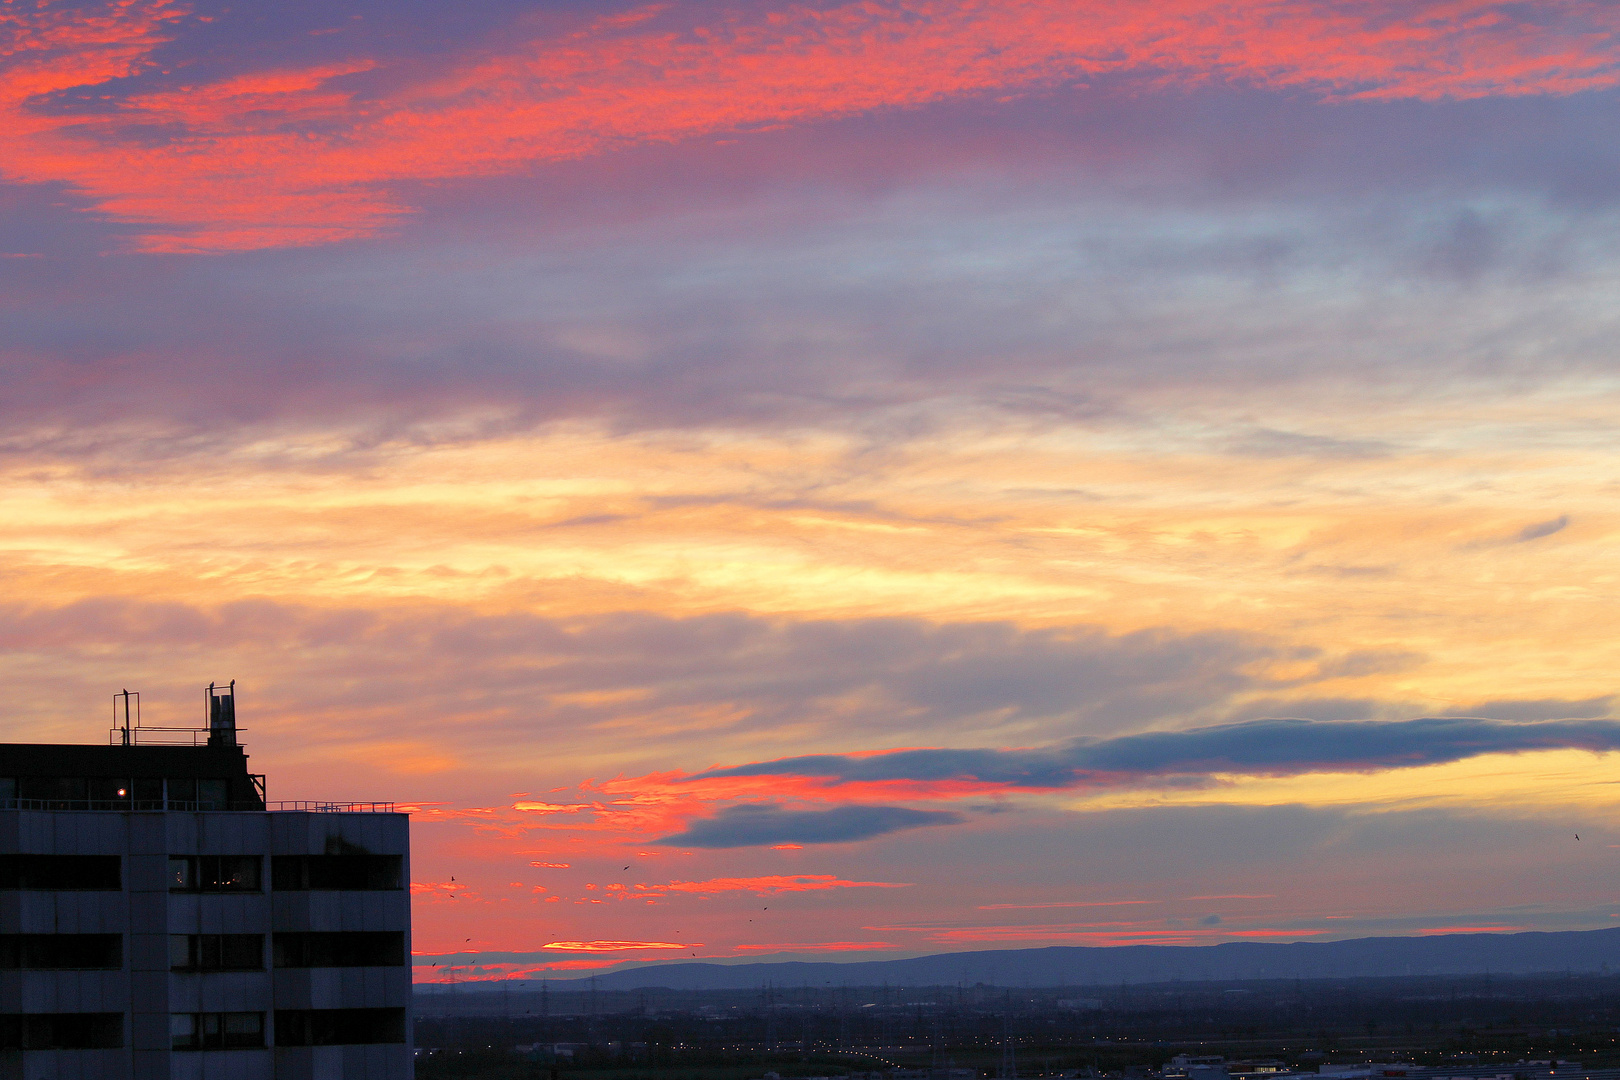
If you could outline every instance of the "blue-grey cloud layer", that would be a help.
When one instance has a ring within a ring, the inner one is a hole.
[[[820,844],[855,841],[919,827],[960,823],[965,818],[956,812],[919,810],[897,806],[845,806],[824,810],[788,810],[775,806],[747,804],[730,807],[712,817],[694,821],[682,832],[654,841],[659,844],[720,849],[789,843]]]
[[[1324,770],[1374,770],[1446,763],[1484,754],[1572,748],[1596,752],[1620,751],[1620,720],[1572,719],[1519,724],[1475,717],[1428,717],[1402,721],[1323,722],[1299,719],[1267,719],[1180,731],[1148,732],[1107,739],[1079,739],[1052,748],[1033,750],[961,749],[911,750],[873,756],[816,755],[707,771],[692,779],[744,776],[799,776],[859,781],[966,779],[1025,788],[1063,788],[1091,782],[1108,782],[1119,775],[1152,776],[1218,773],[1272,775]]]

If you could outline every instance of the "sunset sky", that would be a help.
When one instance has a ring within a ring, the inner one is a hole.
[[[625,960],[879,957],[1039,945],[1179,944],[1619,925],[1620,669],[1620,8],[1603,0],[826,0],[774,2],[0,0],[0,660],[8,741],[101,741],[115,691],[140,690],[147,723],[194,723],[207,681],[238,679],[243,740],[273,799],[395,800],[413,809],[418,979],[584,974]]]

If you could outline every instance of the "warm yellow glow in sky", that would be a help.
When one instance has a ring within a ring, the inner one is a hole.
[[[733,609],[817,617],[912,615],[948,619],[1010,619],[1027,627],[1083,621],[1123,632],[1161,625],[1273,633],[1335,653],[1372,649],[1423,654],[1400,670],[1344,676],[1320,693],[1384,695],[1440,708],[1503,696],[1580,698],[1605,692],[1620,646],[1600,633],[1620,567],[1614,535],[1620,491],[1609,475],[1606,442],[1565,417],[1541,431],[1543,449],[1495,451],[1473,426],[1428,432],[1431,444],[1343,457],[1254,458],[1134,445],[1142,436],[969,429],[874,451],[831,434],[776,438],[713,434],[630,439],[571,428],[523,439],[376,452],[363,469],[265,468],[250,455],[129,475],[60,472],[45,486],[32,468],[13,467],[0,485],[8,512],[0,528],[12,588],[43,604],[106,594],[209,603],[259,596],[322,606],[444,601],[486,612],[521,610],[556,615],[623,608],[685,614]],[[1568,516],[1566,525],[1547,537],[1515,543],[1524,529]],[[1373,437],[1405,438],[1436,417],[1419,415]],[[1534,425],[1536,411],[1521,405],[1496,422]]]
[[[1080,812],[1167,807],[1227,806],[1268,807],[1276,806],[1341,807],[1368,813],[1438,809],[1458,811],[1514,805],[1529,813],[1574,823],[1577,832],[1583,822],[1609,821],[1620,807],[1620,780],[1615,779],[1614,756],[1565,749],[1512,755],[1487,755],[1450,763],[1376,772],[1317,772],[1285,777],[1260,777],[1214,774],[1209,785],[1191,790],[1152,786],[1058,799],[1066,809]]]

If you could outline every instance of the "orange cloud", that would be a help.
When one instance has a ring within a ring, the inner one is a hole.
[[[600,940],[596,941],[561,941],[548,943],[540,947],[544,949],[571,952],[611,952],[645,950],[683,949],[703,946],[701,942],[683,944],[677,943],[630,941]]]
[[[449,882],[412,882],[409,891],[417,901],[429,903],[459,902],[482,903],[483,897],[459,883]]]
[[[1150,5],[1118,0],[1078,5],[1060,0],[852,0],[842,5],[714,8],[659,4],[543,35],[521,24],[509,28],[509,49],[459,60],[405,85],[359,97],[352,77],[385,64],[377,58],[248,72],[188,86],[151,73],[152,55],[186,13],[163,0],[119,0],[75,14],[41,6],[0,16],[7,70],[0,77],[0,115],[9,133],[5,174],[11,180],[70,183],[113,217],[147,226],[144,247],[161,251],[225,250],[326,242],[374,234],[410,208],[394,188],[404,181],[499,175],[625,146],[907,107],[968,95],[1044,88],[1122,71],[1182,84],[1211,79],[1306,90],[1336,99],[1447,98],[1574,92],[1617,85],[1614,39],[1620,12],[1596,0],[1573,0],[1548,19],[1498,0],[1338,6],[1314,0],[1182,0]],[[69,110],[31,108],[43,96],[67,93],[98,107]],[[123,96],[95,92],[117,79],[138,87]]]

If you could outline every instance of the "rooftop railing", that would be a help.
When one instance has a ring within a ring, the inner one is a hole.
[[[210,802],[175,800],[80,800],[0,798],[0,810],[135,812],[175,811],[180,812],[309,812],[336,813],[397,813],[396,803],[387,802],[272,801],[267,803],[235,801],[225,804]]]
[[[397,813],[396,804],[392,802],[345,802],[299,801],[275,801],[267,803],[266,808],[272,812],[315,812],[338,813]]]
[[[109,730],[109,744],[133,746],[184,746],[199,747],[209,745],[211,732],[206,728],[164,727],[147,726],[124,729],[116,727]],[[246,729],[232,729],[230,738],[234,739]]]

